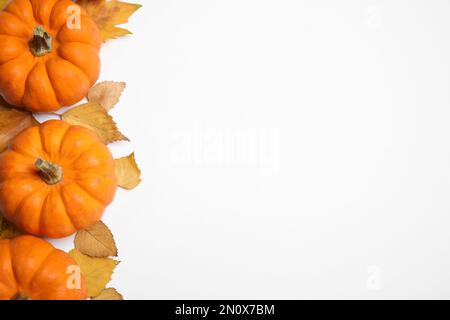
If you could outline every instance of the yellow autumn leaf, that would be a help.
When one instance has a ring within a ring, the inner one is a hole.
[[[75,248],[84,254],[88,255],[92,257],[103,257],[116,256],[118,255],[118,251],[112,234],[108,227],[101,221],[86,229],[78,231],[76,235],[74,240]]]
[[[124,82],[105,81],[95,85],[89,90],[88,97],[88,101],[97,103],[108,111],[114,107],[118,102],[123,91],[127,84]]]
[[[0,10],[1,10],[5,8],[7,4],[10,0],[0,0]]]
[[[0,239],[11,239],[18,236],[22,234],[22,232],[0,215]]]
[[[134,153],[133,153],[128,156],[114,160],[116,161],[116,174],[118,181],[119,186],[125,189],[129,190],[133,189],[139,185],[141,181],[141,172],[136,163]]]
[[[124,300],[123,297],[116,289],[112,288],[106,288],[97,296],[91,299],[94,300]]]
[[[112,142],[124,140],[129,141],[129,139],[120,132],[116,124],[112,118],[103,107],[96,103],[89,102],[71,109],[62,115],[62,120],[63,120],[70,124],[82,126],[93,130],[104,143],[108,144]]]
[[[10,140],[23,130],[27,128],[38,124],[38,122],[31,113],[24,111],[20,111],[16,109],[11,108],[7,103],[0,99],[0,152],[6,149]]]
[[[128,30],[117,26],[128,22],[129,17],[143,5],[138,4],[128,3],[116,0],[78,0],[77,4],[84,8],[87,13],[97,24],[100,30],[102,38],[104,41],[126,35],[132,33]]]
[[[78,250],[74,249],[69,252],[70,256],[76,261],[80,268],[82,273],[86,280],[88,295],[90,297],[95,297],[99,295],[105,288],[105,287],[110,281],[115,268],[120,262],[107,258],[96,258],[85,255]]]

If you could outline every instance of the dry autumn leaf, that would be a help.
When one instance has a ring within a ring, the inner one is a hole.
[[[87,285],[88,295],[90,297],[97,297],[105,288],[111,279],[111,277],[115,268],[120,262],[107,258],[96,258],[85,255],[78,250],[74,249],[69,252],[69,254],[77,263],[80,267],[81,273],[85,276]]]
[[[112,142],[124,140],[128,141],[130,140],[119,131],[116,124],[112,118],[103,107],[96,103],[89,102],[69,110],[61,116],[63,120],[70,124],[84,126],[94,131],[105,144],[108,144]]]
[[[78,0],[77,4],[84,8],[87,13],[97,24],[100,30],[102,38],[104,41],[127,35],[132,33],[126,29],[117,27],[117,25],[127,23],[130,16],[142,6],[139,4],[127,3],[116,0],[106,1],[108,0]]]
[[[86,229],[78,231],[74,240],[75,248],[79,250],[82,253],[88,255],[92,257],[103,257],[116,256],[118,255],[118,251],[112,234],[108,227],[101,221]]]
[[[0,100],[0,152],[6,149],[10,140],[23,130],[27,128],[38,124],[37,120],[33,116],[31,113],[14,109],[10,107],[2,100]]]
[[[123,91],[127,84],[124,82],[105,81],[98,84],[91,88],[88,94],[88,101],[97,103],[108,111],[114,107],[118,102]]]
[[[0,239],[11,239],[22,234],[17,228],[10,223],[4,218],[0,215]]]
[[[0,10],[1,10],[6,7],[6,4],[10,1],[8,0],[0,0]]]
[[[139,185],[141,181],[141,172],[136,163],[134,153],[133,153],[128,156],[114,160],[116,161],[116,174],[118,181],[119,186],[125,189],[129,190],[133,189]]]
[[[119,293],[118,293],[116,289],[112,288],[106,288],[96,297],[92,298],[92,300],[124,300],[122,295]]]

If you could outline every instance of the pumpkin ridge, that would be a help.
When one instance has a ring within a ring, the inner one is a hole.
[[[28,43],[28,39],[17,35],[5,33],[0,33],[0,36],[6,37],[10,37],[18,39],[23,42],[26,43]]]
[[[64,210],[65,215],[67,216],[71,224],[74,228],[74,229],[78,229],[78,227],[75,223],[71,215],[68,213],[66,201],[65,200],[61,193],[62,192],[58,192],[57,196],[60,198],[63,204]],[[61,189],[61,186],[58,186],[59,190]]]
[[[42,25],[41,21],[38,19],[35,13],[35,9],[36,9],[34,5],[32,4],[31,0],[29,0],[29,1],[31,7],[32,17],[34,21],[35,25]]]
[[[84,48],[82,47],[78,49],[78,53],[82,50],[87,52],[89,50],[93,50],[94,54],[98,55],[99,51],[93,46],[92,45],[85,42],[75,41],[69,41],[71,42],[67,42],[61,43],[61,44],[57,49],[58,55],[63,59],[67,61],[77,67],[88,79],[90,84],[95,84],[95,83],[98,78],[98,74],[91,82],[91,77],[90,77],[88,72],[86,72],[86,66],[83,67],[79,65],[81,64],[75,62],[73,58],[74,57],[70,57],[66,54],[62,54],[62,52],[61,48],[65,47],[65,46],[74,44],[85,46]],[[92,52],[88,53],[92,55]],[[89,65],[88,68],[90,67]]]
[[[4,14],[12,16],[17,21],[13,21],[16,23],[21,24],[31,32],[32,29],[25,23],[15,15],[14,14],[10,12],[5,10],[6,11],[2,11],[3,13]],[[20,37],[16,35],[1,33],[4,35],[8,35],[23,39],[24,41],[28,41],[29,39],[24,37]]]
[[[13,220],[12,217],[16,217],[17,216],[19,207],[21,207],[22,203],[30,197],[32,196],[39,191],[38,187],[36,190],[33,190],[24,197],[18,204],[14,211],[9,220]],[[14,179],[9,179],[3,182],[2,183],[2,184],[7,181],[12,180]],[[10,221],[14,223],[16,222],[14,221]]]
[[[17,153],[21,155],[31,157],[32,159],[36,159],[38,157],[43,156],[42,154],[38,154],[38,155],[30,153],[28,149],[24,149],[20,148],[20,146],[16,144],[17,143],[13,140],[9,147],[9,151],[12,151]],[[17,135],[19,135],[22,133],[26,132],[30,132],[32,130],[36,128],[36,126],[33,126],[33,127],[23,130],[22,132]],[[41,152],[42,150],[42,144],[41,146]]]
[[[91,178],[87,179],[77,179],[77,185],[85,191],[94,198],[98,200],[101,204],[102,203],[105,208],[110,205],[112,201],[108,201],[108,200],[105,201],[102,199],[97,198],[97,196],[94,196],[82,183],[82,181],[90,180]],[[101,177],[104,179],[108,179],[110,183],[117,183],[114,176],[114,179],[112,176],[104,175]]]
[[[27,76],[25,80],[24,87],[24,92],[22,96],[21,103],[21,105],[23,105],[23,101],[25,96],[25,91],[27,91],[29,85],[28,83],[30,76],[31,75],[33,70],[35,69],[38,64],[36,60],[36,58],[34,58],[33,64],[29,71],[28,70]]]
[[[34,21],[36,25],[44,25],[45,23],[43,20],[42,22],[39,16],[38,18],[38,13],[40,12],[36,12],[40,9],[40,4],[34,5],[32,1],[30,0],[29,1],[31,8],[32,16]]]
[[[17,150],[8,149],[6,150],[15,156],[13,157],[19,157],[24,159],[20,159],[20,162],[24,161],[23,162],[23,164],[28,164],[28,162],[32,162],[34,159],[35,158],[27,154],[23,154],[23,153],[17,151]],[[0,173],[2,171],[4,171],[0,169]]]
[[[62,34],[64,30],[63,29],[66,25],[66,23],[63,23],[60,28],[59,28],[55,34],[55,39],[60,43],[79,42],[84,43],[97,49],[98,52],[100,52],[102,44],[102,42],[100,39],[98,44],[96,43],[89,42],[84,39],[78,39],[82,41],[73,41],[70,36],[68,40],[62,41],[61,38],[61,34]],[[101,32],[99,31],[97,23],[92,20],[89,15],[84,12],[81,8],[80,21],[81,25],[79,30],[83,30],[87,27],[82,27],[86,25],[81,22],[81,21],[84,17],[86,20],[86,22],[89,21],[94,25],[97,27],[99,33]]]
[[[13,61],[17,59],[21,59],[26,58],[26,57],[30,52],[27,51],[27,50],[23,50],[25,51],[20,55],[14,58],[8,60],[2,63],[0,63],[0,66],[2,66]]]
[[[87,196],[96,202],[102,207],[105,208],[106,206],[102,201],[98,199],[87,191],[85,188],[79,185],[76,180],[70,180],[72,184],[73,184],[79,189],[84,192]]]
[[[61,44],[75,43],[79,43],[84,44],[93,48],[98,52],[100,52],[100,50],[95,46],[93,44],[86,41],[61,41],[59,37],[57,37],[56,40]]]
[[[104,203],[103,200],[98,199],[96,196],[97,195],[94,195],[83,186],[81,185],[76,181],[72,181],[77,187],[85,192],[88,196],[96,201],[104,207],[105,207],[108,205]]]
[[[55,31],[55,27],[52,25],[51,21],[57,4],[60,0],[58,1],[56,1],[49,16],[49,29],[54,32],[53,33],[56,39],[58,38],[59,33],[60,33],[62,28],[66,25],[66,23],[62,23]],[[83,16],[86,16],[86,14],[84,14],[83,10],[80,10],[80,19],[82,15]],[[74,2],[73,3],[72,5],[75,5],[81,8],[81,7]],[[58,40],[59,42],[59,39]]]
[[[72,128],[71,126],[67,126],[67,128],[64,134],[61,138],[58,152],[58,156],[61,157],[62,150],[63,144],[63,143],[66,139],[69,132]]]
[[[51,28],[54,32],[55,38],[57,41],[61,42],[59,38],[59,33],[60,33],[62,28],[67,24],[63,23],[62,22],[61,26],[59,26],[57,30],[53,30],[52,26]]]
[[[4,75],[0,79],[1,87],[0,91],[5,101],[13,105],[20,105],[21,100],[25,92],[25,84],[24,82],[25,78],[23,78],[23,82],[19,81],[23,73],[27,73],[31,69],[33,65],[33,59],[31,53],[24,53],[23,55],[15,59],[5,63],[1,65],[2,71],[1,69],[0,74],[7,73],[8,79],[5,79]],[[23,69],[18,73],[14,72],[13,68],[19,66]],[[12,88],[11,83],[14,81],[18,85]],[[15,77],[19,79],[11,80],[11,77]]]
[[[18,50],[14,55],[9,57],[1,62],[0,65],[1,66],[17,59],[22,58],[27,54],[27,50],[25,49],[23,50]],[[1,34],[0,37],[1,38],[0,43],[3,43],[3,41],[10,41],[10,39],[4,39],[7,38],[13,38],[13,41],[16,41],[21,42],[20,45],[24,45],[26,48],[27,44],[25,43],[24,43],[22,39],[17,37],[6,35]],[[19,45],[19,43],[14,43],[14,45],[9,47],[15,47],[15,45]]]
[[[54,162],[54,159],[52,159],[52,155],[46,147],[46,136],[44,132],[44,126],[39,126],[39,134],[42,147],[42,149],[48,156],[48,161],[53,162]],[[64,134],[65,136],[65,133]]]
[[[46,195],[42,205],[42,207],[40,211],[39,224],[39,232],[37,233],[41,234],[43,232],[41,232],[43,228],[44,221],[44,217],[43,212],[42,212],[47,205],[47,204],[49,197],[51,191],[48,191],[50,192]]]
[[[9,263],[14,280],[17,292],[11,297],[9,298],[12,299],[19,293],[20,293],[20,288],[17,276],[13,263],[12,251],[11,246],[11,240],[4,240],[8,242],[7,249],[8,247],[9,255]]]
[[[15,174],[15,177],[8,178],[4,178],[3,181],[4,182],[0,182],[0,186],[4,185],[3,184],[3,183],[8,182],[12,180],[17,180],[17,182],[21,183],[23,179],[24,180],[30,180],[29,177],[29,173],[23,172]],[[0,172],[2,172],[1,170]]]
[[[55,61],[55,63],[57,63],[59,59],[60,60],[74,67],[82,76],[88,85],[90,85],[90,81],[84,73],[83,71],[78,68],[78,67],[62,57],[58,56],[60,55],[56,55],[51,58],[47,60],[46,61],[46,66],[49,76],[50,83],[51,83],[55,92],[58,103],[59,101],[60,103],[63,98],[58,95],[63,95],[66,93],[59,91],[61,90],[61,86],[54,85],[60,80],[56,79],[56,81],[52,76],[52,72],[48,72],[49,64],[50,62]],[[77,83],[82,83],[81,79],[77,79]],[[56,69],[55,73],[61,72],[60,71],[60,69]],[[67,76],[66,80],[73,80],[72,78],[68,77]],[[58,90],[55,89],[59,87],[60,89]],[[83,97],[84,99],[84,96],[80,98],[80,101]],[[61,105],[66,105],[68,104],[63,104],[61,103]]]
[[[47,204],[49,197],[50,192],[46,195],[41,208],[39,218],[39,229],[38,233],[40,234],[42,233],[41,231],[43,228],[44,220],[44,216],[42,211],[43,211]]]
[[[39,265],[35,270],[36,270],[33,276],[30,280],[28,284],[29,289],[30,289],[33,282],[37,276],[38,275],[39,275],[45,265],[45,264],[49,258],[53,255],[56,249],[55,248],[51,248],[54,249],[50,251],[44,259],[43,259]],[[31,298],[30,296],[29,298]]]
[[[13,214],[10,218],[15,225],[17,225],[17,217],[20,213],[19,211],[27,200],[34,196],[43,189],[39,188],[36,188],[20,201],[18,205],[15,209]],[[26,229],[21,225],[19,225],[20,229]],[[24,230],[27,231],[29,230]]]
[[[24,152],[20,151],[22,150],[13,149],[9,149],[10,151],[15,152],[23,156],[30,157],[28,158],[35,159],[36,157],[37,156],[30,154],[32,153]],[[31,160],[30,160],[31,162],[33,161]]]
[[[83,193],[90,199],[94,201],[101,209],[102,211],[101,216],[103,215],[105,210],[107,206],[101,201],[100,201],[92,196],[82,188],[75,182],[76,181],[71,180],[70,181],[71,184],[75,185],[78,190],[78,193],[82,192]],[[70,183],[66,183],[65,185],[61,186],[61,197],[65,206],[66,211],[68,214],[70,219],[70,210],[68,210],[67,201],[67,199],[65,199],[65,195],[70,193],[66,191],[64,191],[65,187]],[[89,226],[87,225],[76,225],[74,224],[77,229],[83,229],[87,227]],[[90,224],[94,223],[96,221],[92,222],[92,219]]]
[[[42,226],[43,222],[42,223],[43,215],[44,217],[43,211],[47,202],[51,192],[55,192],[55,188],[58,188],[58,192],[55,193],[55,196],[59,198],[63,204],[64,212],[64,213],[68,218],[70,223],[73,228],[73,229],[77,229],[70,215],[68,215],[65,202],[64,201],[59,193],[60,188],[59,184],[58,186],[53,186],[53,187],[46,196],[46,198],[40,211],[40,228],[41,230],[39,232],[40,234],[44,234],[44,232],[42,232]]]
[[[16,272],[16,268],[18,265],[18,264],[15,259],[15,255],[11,254],[13,253],[12,249],[13,241],[15,244],[16,240],[14,239],[10,241],[9,245],[11,265],[14,278],[16,282],[16,284],[18,291],[15,295],[16,296],[10,297],[13,299],[18,295],[19,295],[26,292],[23,292],[28,290],[24,290],[23,285],[18,276]]]
[[[32,0],[28,0],[29,4],[30,4],[33,18],[36,23],[37,21],[34,11],[34,7],[31,1]]]
[[[17,16],[14,12],[9,11],[7,7],[7,9],[5,11],[16,17],[17,19],[23,22],[22,17]],[[33,27],[24,22],[28,27],[32,28]],[[34,19],[34,15],[33,13],[33,17]],[[31,1],[30,4],[31,6]]]
[[[50,30],[55,31],[53,30],[52,21],[53,14],[55,11],[56,4],[60,1],[58,0],[53,4],[53,7],[51,11],[50,9],[50,14],[48,16],[48,22],[49,26],[48,26]],[[58,33],[54,33],[55,36]]]
[[[37,157],[44,158],[43,160],[50,160],[50,156],[46,151],[44,146],[44,142],[42,138],[42,136],[40,130],[40,126],[38,126],[38,133],[39,139],[36,140],[39,140],[40,148],[42,152],[42,154],[41,155],[37,155],[39,156]]]
[[[77,162],[79,161],[81,157],[85,156],[85,153],[90,153],[93,148],[99,143],[99,141],[92,141],[89,145],[82,150],[81,150],[79,155],[75,156],[77,157],[73,159],[70,159],[70,162],[64,164],[64,166],[72,166]],[[62,144],[61,142],[59,154],[61,158],[62,157],[61,153],[62,153],[63,142]],[[101,165],[98,165],[94,166],[86,167],[86,169],[94,168],[95,167],[99,166]],[[104,147],[103,143],[100,142],[100,145]],[[73,128],[75,126],[73,126],[69,128]],[[67,136],[64,136],[64,140],[66,137]],[[77,171],[79,170],[75,170],[73,171]]]
[[[14,35],[15,34],[0,33],[0,36],[4,37],[8,37],[17,39],[21,41],[26,45],[28,44],[28,40],[25,38]]]
[[[18,222],[16,221],[15,217],[17,217],[19,208],[22,204],[28,197],[33,196],[37,191],[38,193],[39,189],[29,192],[23,199],[22,198],[14,209],[12,214],[8,214],[4,211],[3,215],[6,219],[21,229],[24,229],[20,227]],[[11,184],[11,181],[16,180],[13,178],[11,179],[7,179],[3,180],[0,184],[0,191],[3,187],[3,186],[6,182],[10,182]]]
[[[30,89],[27,91],[25,91],[23,102],[30,105],[30,110],[39,112],[40,108],[43,106],[59,106],[60,104],[56,97],[53,87],[50,81],[44,59],[39,59],[36,64],[36,70],[30,72],[30,77],[32,72],[33,74],[30,83]],[[34,81],[37,77],[43,80],[43,84],[42,92],[38,93],[38,96],[29,94],[34,91],[33,89]],[[40,98],[44,97],[49,100],[43,103]],[[33,109],[31,106],[33,103]]]
[[[55,90],[55,88],[53,84],[53,82],[50,76],[50,73],[48,69],[48,65],[47,62],[51,59],[49,59],[45,61],[45,68],[48,79],[50,83],[50,87],[51,87],[54,94],[54,96],[59,105],[62,105],[58,96]]]
[[[59,30],[54,30],[54,29],[51,22],[54,12],[56,5],[59,1],[56,1],[53,6],[52,10],[50,12],[48,19],[49,25],[49,29],[52,31],[54,31],[53,34],[55,36],[57,35],[60,29],[64,24],[64,23],[57,29]]]
[[[81,227],[77,224],[76,224],[71,214],[72,213],[69,213],[67,202],[64,196],[64,193],[62,192],[63,186],[61,186],[61,189],[60,196],[64,206],[65,212],[73,226],[76,228],[74,229],[78,229]]]
[[[25,58],[26,55],[28,55],[28,53],[26,49],[22,54],[18,56],[3,62],[4,63],[0,63],[0,66],[4,66],[3,65],[11,62],[17,59],[20,59]]]
[[[71,160],[71,162],[67,165],[73,166],[75,163],[79,161],[79,159],[85,155],[84,153],[86,153],[90,152],[93,147],[97,145],[97,142],[95,141],[93,141],[90,145],[79,154],[76,158]],[[91,166],[94,167],[96,166]],[[90,168],[92,167],[87,167]]]
[[[78,174],[76,175],[74,179],[78,181],[83,181],[93,179],[91,178],[100,175],[96,173],[92,173],[91,170],[102,169],[106,168],[103,166],[93,166],[91,167],[84,168],[82,174],[86,175],[87,173],[88,177],[84,176],[83,178],[80,178]],[[111,182],[115,184],[117,184],[117,179],[115,173],[109,174],[105,172],[101,174],[102,178],[107,178]]]
[[[76,65],[70,61],[61,56],[58,55],[59,59],[61,59],[65,61],[73,66],[79,70],[83,75],[86,79],[89,84],[92,82],[90,80],[83,70]]]
[[[36,15],[39,15],[41,13],[42,9],[42,4],[40,3],[35,6],[32,3],[33,12],[33,16],[35,20],[36,21],[43,25],[49,24],[51,15],[55,6],[60,0],[54,0],[54,2],[51,7],[51,10],[49,10],[49,14],[46,16],[44,16],[42,20]]]
[[[8,176],[9,175],[4,176],[3,173],[11,173],[11,166],[8,166],[0,165],[0,180],[7,181],[5,180],[10,180],[16,178],[22,178],[21,175],[25,174],[29,177],[29,171],[30,163],[32,163],[33,159],[16,151],[7,149],[3,152],[8,152],[8,154],[12,158],[14,158],[15,163],[13,164],[23,167],[21,171],[14,172],[14,175]],[[0,161],[3,161],[5,157],[2,157]]]
[[[103,179],[104,178],[111,180],[109,181],[112,182],[116,183],[117,181],[117,179],[115,173],[110,174],[106,173],[104,173],[101,175]],[[91,175],[87,177],[81,178],[77,178],[78,181],[83,181],[91,179],[91,177],[90,176],[94,176],[97,174],[93,173],[89,173],[85,172],[83,173],[86,174]],[[96,168],[97,167],[90,167],[92,168],[88,168],[84,171],[87,171],[91,169]]]

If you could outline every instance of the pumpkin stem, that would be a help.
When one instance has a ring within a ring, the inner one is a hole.
[[[35,167],[38,169],[41,179],[47,183],[47,184],[52,185],[56,184],[62,181],[63,175],[63,170],[61,166],[52,163],[41,159],[37,159],[35,163]]]
[[[30,300],[30,298],[20,293],[18,293],[10,300]]]
[[[52,50],[52,36],[46,32],[45,28],[42,26],[37,26],[34,30],[33,34],[33,38],[30,40],[29,45],[30,49],[34,56],[39,57],[43,56],[51,52]]]

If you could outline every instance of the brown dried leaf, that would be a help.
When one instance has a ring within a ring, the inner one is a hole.
[[[2,216],[0,214],[0,239],[11,239],[16,237],[22,234],[22,232],[9,222]]]
[[[110,281],[115,268],[120,262],[107,258],[96,258],[85,255],[78,250],[74,249],[69,252],[69,254],[77,263],[80,267],[82,273],[86,279],[88,294],[89,297],[97,297],[105,288],[105,287]]]
[[[91,88],[88,94],[88,101],[97,103],[108,111],[112,109],[118,102],[123,91],[127,84],[124,82],[105,81],[98,84]]]
[[[90,102],[71,109],[62,115],[62,120],[74,125],[79,125],[93,130],[104,143],[108,144],[112,142],[124,140],[129,141],[129,139],[121,133],[113,119],[101,105]]]
[[[0,10],[1,10],[5,8],[7,4],[10,0],[0,0]]]
[[[92,300],[124,300],[123,297],[116,289],[112,288],[106,288],[96,297],[92,298]]]
[[[87,229],[78,231],[74,240],[75,248],[79,250],[82,253],[88,255],[92,257],[101,257],[118,256],[118,251],[114,239],[113,235],[109,229],[104,223],[100,221]]]
[[[0,99],[0,152],[6,149],[10,140],[23,130],[36,125],[40,123],[36,120],[31,113],[24,111],[20,111],[16,109],[11,108],[7,103]]]
[[[88,15],[95,21],[99,28],[104,41],[126,35],[131,33],[131,32],[123,28],[116,27],[116,25],[127,23],[130,16],[143,5],[123,2],[116,0],[107,1],[105,0],[78,0],[77,4],[84,8]]]
[[[128,156],[114,160],[116,161],[116,174],[118,181],[119,186],[125,189],[129,190],[133,189],[139,185],[141,181],[141,172],[136,163],[134,153],[133,153]]]

